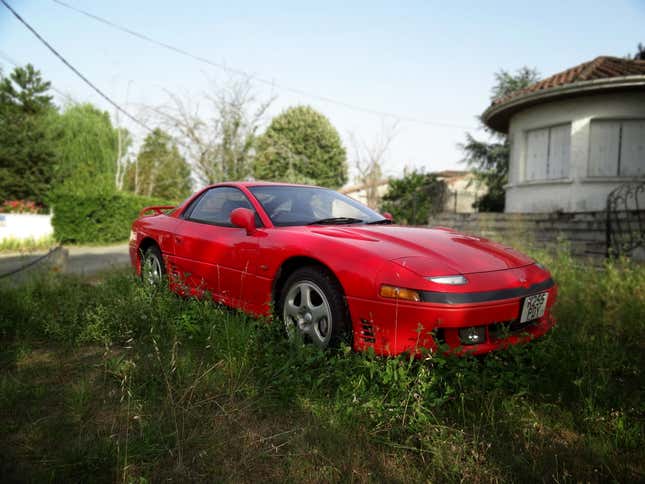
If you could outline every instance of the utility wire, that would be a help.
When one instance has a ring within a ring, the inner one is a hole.
[[[352,104],[325,96],[323,96],[300,89],[279,84],[267,79],[249,73],[240,69],[230,67],[212,60],[192,53],[186,50],[153,38],[82,9],[69,4],[61,0],[51,0],[61,6],[93,19],[106,25],[157,46],[167,49],[184,56],[238,76],[242,76],[253,81],[309,98],[340,106],[351,110],[364,112],[370,114],[420,124],[434,126],[467,129],[478,129],[476,127],[421,119],[389,112],[381,111]]]
[[[17,68],[23,66],[14,59],[0,49],[0,58],[9,64],[10,64]],[[50,87],[53,91],[57,93],[62,97],[72,102],[77,102],[72,96],[58,89],[50,83]]]
[[[22,67],[27,64],[22,64],[17,61],[1,50],[0,51],[0,59],[2,59],[9,64],[13,65],[15,67]],[[71,96],[71,95],[64,92],[52,85],[50,85],[50,88],[61,96],[65,98],[69,101],[73,103],[79,103],[79,101]],[[185,148],[190,149],[189,145],[184,142],[180,139],[175,136],[169,135],[169,136],[177,145]],[[152,131],[149,127],[146,127],[147,130]]]
[[[57,57],[70,69],[97,93],[115,108],[122,113],[128,118],[151,133],[153,130],[144,123],[133,116],[124,109],[103,92],[77,69],[68,61],[49,43],[28,23],[4,0],[0,0],[1,3],[35,36]]]

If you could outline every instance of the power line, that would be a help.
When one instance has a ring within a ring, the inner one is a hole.
[[[61,0],[51,0],[57,4],[63,7],[74,11],[85,16],[142,40],[184,56],[238,76],[242,76],[250,80],[302,96],[343,107],[351,110],[364,112],[369,114],[397,119],[397,120],[433,126],[466,129],[477,129],[475,127],[435,121],[431,121],[379,110],[363,107],[325,96],[320,95],[300,89],[279,84],[273,81],[247,72],[240,69],[230,67],[212,60],[192,53],[181,48],[153,38],[82,9],[69,4]]]
[[[50,44],[28,23],[4,0],[0,0],[1,3],[35,36],[42,43],[71,70],[96,92],[116,109],[122,113],[128,118],[151,133],[153,130],[144,123],[133,116],[124,109],[103,92],[86,77],[68,61]]]
[[[0,58],[9,64],[13,65],[15,67],[21,67],[25,64],[21,64],[4,52],[0,49]],[[73,102],[77,102],[72,96],[58,89],[50,83],[50,88],[61,96],[69,101]]]
[[[2,59],[9,64],[13,65],[15,67],[22,67],[26,65],[17,61],[4,52],[5,51],[0,50],[0,59]],[[57,88],[50,83],[50,88],[61,96],[65,98],[69,101],[73,103],[79,104],[80,102],[69,94],[66,93]],[[190,149],[189,145],[185,143],[181,140],[175,136],[168,134],[171,140],[172,140],[179,146],[181,146],[187,149]],[[141,123],[149,132],[153,130],[142,123]]]

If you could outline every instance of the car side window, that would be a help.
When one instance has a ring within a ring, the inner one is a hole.
[[[209,190],[196,200],[187,210],[187,219],[193,221],[221,226],[232,227],[230,220],[230,215],[233,210],[237,208],[247,208],[253,210],[253,206],[243,192],[236,188],[232,187],[217,187]]]

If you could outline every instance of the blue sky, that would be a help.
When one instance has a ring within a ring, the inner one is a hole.
[[[429,121],[459,126],[451,128],[401,121],[385,167],[388,174],[397,175],[407,166],[433,171],[461,167],[458,145],[468,127],[477,127],[475,117],[487,107],[494,73],[501,68],[513,70],[527,64],[546,76],[601,55],[623,55],[634,52],[638,42],[645,42],[645,0],[512,2],[498,1],[430,1],[382,2],[378,1],[272,2],[238,0],[234,2],[142,0],[83,1],[66,0],[73,5],[193,53],[303,91],[376,110]],[[224,84],[232,75],[131,37],[60,6],[51,0],[6,0],[83,73],[116,100],[138,115],[141,104],[157,105],[166,101],[165,91],[188,94],[199,100],[212,79]],[[20,63],[32,62],[58,88],[80,101],[90,101],[106,109],[110,108],[30,34],[8,11],[0,4],[0,52]],[[256,90],[259,97],[277,96],[269,114],[274,115],[290,105],[308,103],[328,116],[346,141],[350,132],[369,142],[391,120],[258,84]],[[6,72],[11,66],[0,58],[0,64]]]

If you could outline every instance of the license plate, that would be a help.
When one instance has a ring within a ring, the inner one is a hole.
[[[520,323],[522,323],[540,318],[544,315],[546,308],[548,296],[548,292],[544,292],[535,295],[526,297],[524,300]]]

